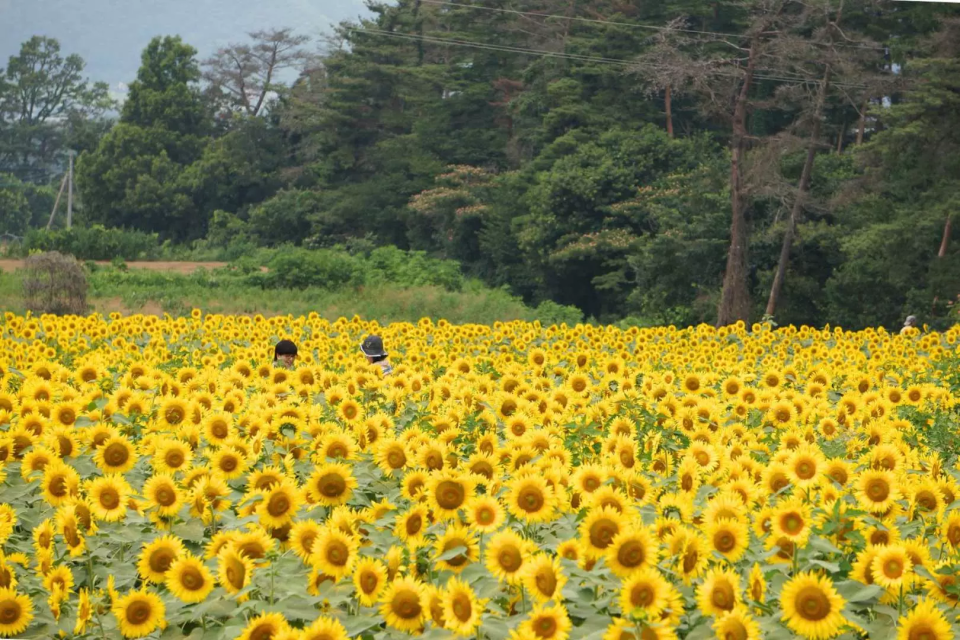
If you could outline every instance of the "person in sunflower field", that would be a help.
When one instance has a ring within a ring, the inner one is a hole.
[[[293,369],[298,353],[297,347],[291,340],[281,340],[276,344],[274,352],[274,365],[282,368],[289,369]]]
[[[917,328],[917,317],[913,315],[909,315],[905,320],[904,325],[900,332],[901,335],[906,335],[910,333],[912,329]]]
[[[377,365],[381,370],[384,376],[391,375],[393,368],[388,359],[388,355],[385,351],[382,339],[376,335],[369,335],[362,342],[360,348],[362,352],[366,357],[369,363]]]

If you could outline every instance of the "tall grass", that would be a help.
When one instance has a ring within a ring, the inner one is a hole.
[[[265,289],[251,285],[242,278],[225,273],[200,271],[190,275],[100,267],[88,273],[90,287],[88,297],[94,312],[122,311],[127,313],[158,312],[180,315],[195,307],[210,313],[281,315],[307,315],[313,311],[330,320],[356,315],[384,323],[402,321],[415,322],[424,316],[436,320],[443,318],[455,324],[472,323],[488,324],[497,321],[541,319],[545,322],[563,321],[574,322],[576,318],[545,317],[543,308],[538,312],[504,290],[488,288],[477,281],[467,281],[461,291],[450,291],[438,286],[429,285],[404,287],[387,283],[379,283],[368,286],[339,288],[332,290],[316,287],[300,289]],[[17,272],[0,275],[0,304],[4,310],[23,313],[22,276]]]

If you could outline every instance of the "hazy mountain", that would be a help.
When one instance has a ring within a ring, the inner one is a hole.
[[[61,42],[63,53],[79,53],[87,62],[87,74],[91,79],[107,81],[118,94],[135,76],[143,49],[155,35],[179,35],[187,42],[197,48],[202,59],[224,44],[243,40],[248,31],[276,27],[291,27],[304,34],[315,36],[329,31],[332,24],[367,13],[362,0],[0,0],[0,66],[6,66],[7,58],[18,51],[20,43],[33,35],[44,35],[56,38]]]

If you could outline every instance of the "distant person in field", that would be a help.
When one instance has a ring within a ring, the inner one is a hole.
[[[917,317],[913,315],[909,315],[906,319],[903,327],[900,332],[901,335],[908,335],[912,329],[917,329]]]
[[[393,368],[388,359],[388,355],[385,351],[382,339],[376,335],[368,335],[361,344],[360,348],[362,352],[366,357],[369,363],[377,365],[381,370],[384,376],[392,374]]]
[[[282,340],[275,345],[274,366],[290,369],[293,369],[298,353],[297,347],[291,340]]]

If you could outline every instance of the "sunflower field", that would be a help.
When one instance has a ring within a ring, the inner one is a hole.
[[[0,638],[223,638],[307,640],[429,638],[553,640],[855,638],[944,639],[957,637],[960,598],[959,327],[938,335],[759,326],[648,329],[506,323],[455,326],[443,321],[383,326],[362,320],[204,315],[197,309],[187,317],[24,317],[7,313],[0,321]],[[383,336],[395,369],[388,377],[362,357],[358,344],[370,332]],[[297,342],[301,355],[292,369],[273,367],[272,346],[283,337]]]

